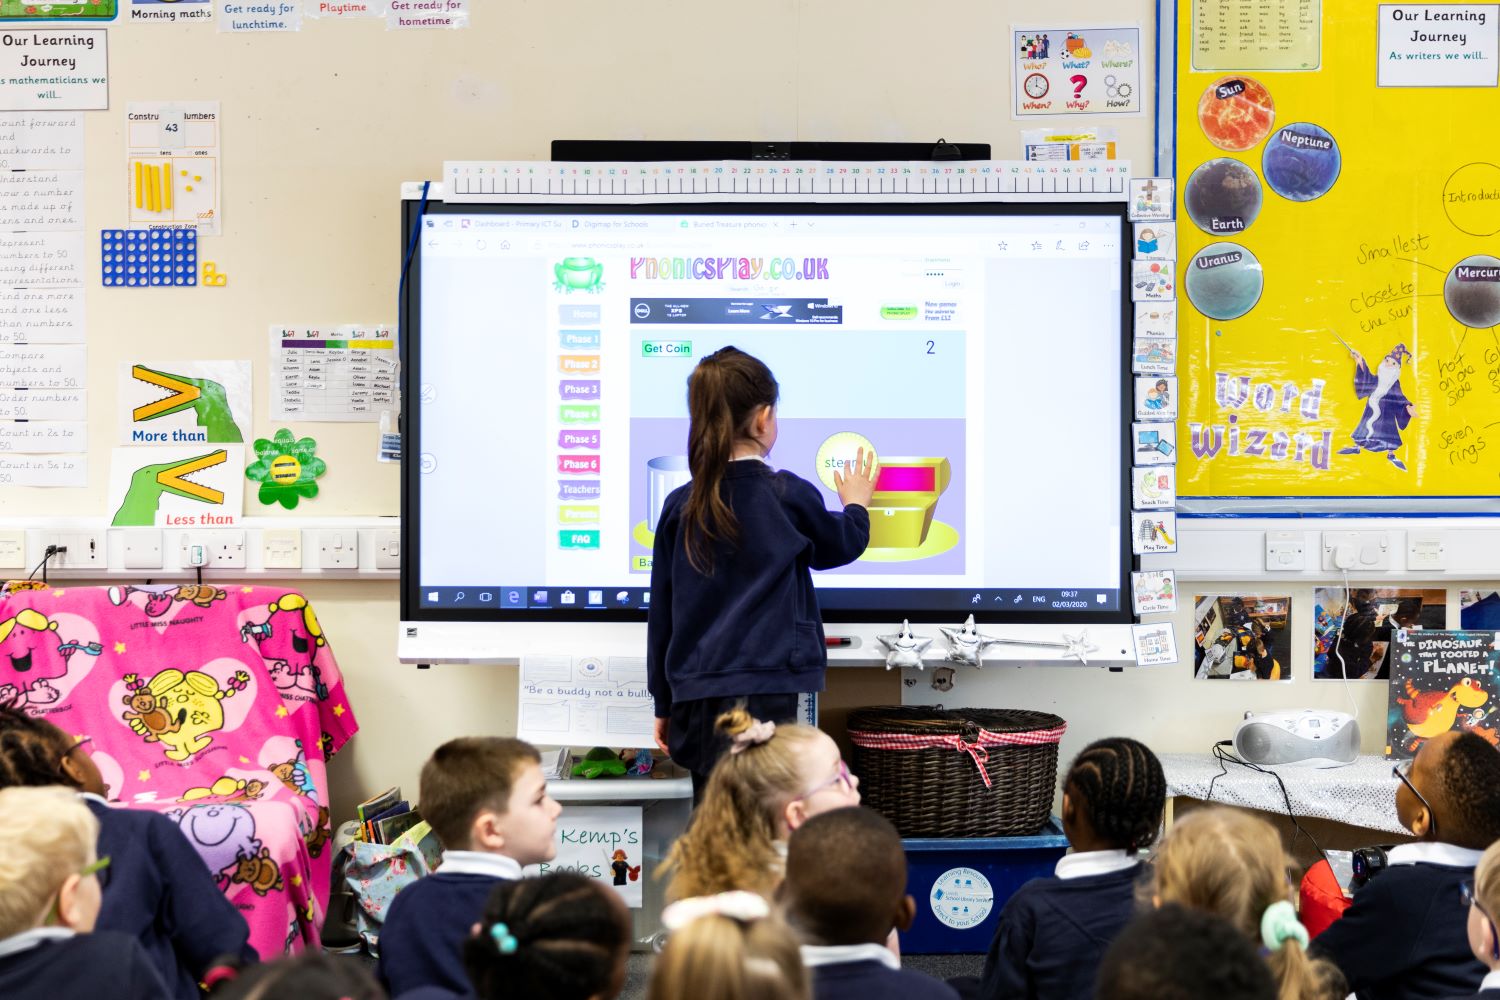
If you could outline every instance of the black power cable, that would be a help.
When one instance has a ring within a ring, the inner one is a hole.
[[[1220,772],[1211,778],[1205,801],[1212,801],[1214,786],[1218,779],[1228,775],[1226,764],[1233,763],[1262,774],[1267,774],[1275,778],[1282,794],[1287,814],[1296,831],[1290,848],[1294,851],[1299,837],[1305,835],[1323,860],[1328,861],[1326,853],[1321,847],[1314,836],[1302,826],[1292,807],[1289,794],[1284,781],[1279,773],[1246,760],[1224,748],[1234,745],[1232,740],[1224,740],[1214,744],[1211,752],[1219,764]]]

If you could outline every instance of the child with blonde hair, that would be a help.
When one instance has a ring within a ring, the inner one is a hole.
[[[1222,917],[1264,948],[1277,985],[1278,1000],[1338,1000],[1346,995],[1342,976],[1331,963],[1307,956],[1308,933],[1297,919],[1289,876],[1289,860],[1277,831],[1268,822],[1244,811],[1211,806],[1188,814],[1173,825],[1154,858],[1154,894],[1157,905],[1174,903]]]
[[[736,1000],[811,1000],[809,978],[801,960],[797,937],[780,918],[773,916],[766,900],[756,894],[738,891],[681,900],[663,910],[662,923],[670,935],[653,968],[647,992],[647,1000],[707,1000],[721,997]]]
[[[716,729],[728,739],[730,748],[711,773],[702,801],[688,830],[676,841],[664,865],[672,873],[667,895],[673,900],[743,889],[769,897],[780,883],[784,867],[785,843],[789,833],[815,814],[859,804],[858,780],[850,773],[831,737],[814,727],[755,721],[742,707],[719,716]]]
[[[1485,850],[1476,868],[1472,883],[1465,883],[1463,895],[1469,902],[1467,921],[1468,942],[1475,957],[1490,970],[1481,982],[1478,992],[1465,1000],[1500,1000],[1500,926],[1495,915],[1500,914],[1500,840]]]
[[[100,909],[101,891],[97,875],[110,861],[95,857],[99,824],[72,790],[59,787],[14,787],[0,790],[0,995],[10,1000],[52,1000],[63,997],[109,997],[115,1000],[160,1000],[170,994],[137,940],[123,933],[92,932]]]

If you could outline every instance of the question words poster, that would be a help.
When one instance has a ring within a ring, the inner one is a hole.
[[[1011,27],[1014,107],[1013,118],[1091,115],[1138,115],[1142,113],[1142,67],[1141,32],[1139,26],[1094,26],[1038,27],[1015,26]]]

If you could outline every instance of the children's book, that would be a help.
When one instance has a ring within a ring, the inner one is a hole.
[[[1389,693],[1386,757],[1412,758],[1424,741],[1454,728],[1474,733],[1500,747],[1500,725],[1493,714],[1500,702],[1500,632],[1489,630],[1450,631],[1398,629],[1393,633]]]
[[[388,810],[401,800],[401,792],[399,786],[392,786],[379,794],[357,805],[356,810],[358,820],[363,824],[379,814]]]
[[[404,812],[375,821],[375,842],[382,844],[392,844],[405,832],[423,821],[420,812],[414,809],[410,809]]]

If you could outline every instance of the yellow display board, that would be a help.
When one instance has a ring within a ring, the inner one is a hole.
[[[1181,0],[1178,9],[1176,109],[1179,373],[1185,393],[1178,426],[1179,494],[1186,497],[1347,496],[1472,496],[1500,494],[1500,136],[1500,89],[1495,84],[1498,5],[1382,5],[1363,0],[1304,0],[1280,19],[1317,16],[1322,50],[1312,69],[1297,71],[1251,69],[1277,63],[1267,52],[1290,39],[1283,23],[1258,31],[1250,3],[1236,33],[1194,39],[1195,7],[1225,8],[1232,0]]]

